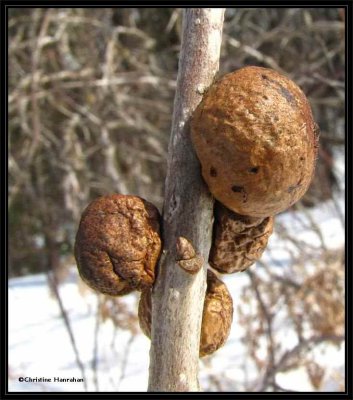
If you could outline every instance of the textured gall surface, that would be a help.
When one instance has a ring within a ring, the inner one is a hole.
[[[124,295],[136,289],[141,290],[152,285],[155,277],[155,267],[161,251],[161,240],[159,234],[159,213],[154,205],[136,196],[114,194],[101,197],[91,203],[83,212],[76,238],[75,247],[75,257],[81,277],[89,286],[98,291],[110,295]]]
[[[243,215],[258,217],[266,217],[283,211],[300,199],[306,191],[311,181],[316,161],[318,144],[317,126],[314,122],[310,105],[303,92],[293,81],[271,69],[250,66],[246,67],[224,76],[211,86],[194,113],[191,125],[192,140],[197,154],[202,166],[202,174],[213,196],[231,210]]]
[[[231,273],[243,271],[249,267],[260,258],[266,247],[270,236],[273,231],[273,227],[274,217],[260,218],[243,216],[233,212],[217,202],[215,210],[214,236],[209,258],[210,265],[221,273]]]

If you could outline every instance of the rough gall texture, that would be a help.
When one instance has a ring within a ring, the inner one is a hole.
[[[231,327],[233,315],[233,304],[231,296],[226,286],[212,271],[207,270],[207,289],[204,304],[201,330],[200,347],[200,357],[212,354],[224,344],[229,335]],[[138,311],[139,321],[140,326],[143,332],[147,337],[151,338],[151,290],[147,289],[141,293]]]
[[[196,153],[201,163],[203,176],[213,196],[228,208],[240,214],[263,218],[283,211],[300,199],[307,190],[312,178],[316,162],[318,145],[318,128],[314,121],[310,105],[303,92],[293,81],[271,69],[250,66],[226,75],[212,85],[195,111],[191,123],[191,134]]]
[[[207,273],[207,291],[204,304],[202,324],[200,343],[200,357],[214,353],[217,350],[225,343],[229,335],[232,323],[233,315],[233,303],[232,298],[226,286],[212,271],[208,270]]]
[[[273,231],[274,217],[259,218],[243,216],[233,212],[217,202],[215,209],[215,217],[213,241],[209,257],[209,262],[212,267],[222,273],[231,273],[244,271],[259,259],[267,246],[268,240]]]
[[[141,290],[152,285],[155,277],[155,269],[161,250],[161,240],[159,234],[159,224],[160,216],[156,207],[150,203],[136,196],[114,194],[98,198],[87,207],[82,215],[75,243],[75,257],[81,278],[92,288],[102,293],[115,296],[126,294],[136,289]]]

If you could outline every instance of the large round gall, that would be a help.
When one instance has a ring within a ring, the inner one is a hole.
[[[226,75],[212,85],[195,111],[191,123],[191,135],[194,146],[202,167],[202,174],[213,196],[229,209],[242,215],[257,217],[267,217],[283,211],[300,199],[309,187],[314,171],[318,147],[317,125],[315,124],[309,102],[303,92],[293,81],[271,69],[249,66]]]

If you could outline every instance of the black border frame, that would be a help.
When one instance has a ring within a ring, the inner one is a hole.
[[[1,178],[2,186],[0,227],[1,225],[4,249],[1,253],[2,257],[1,268],[2,309],[2,322],[5,326],[1,330],[1,346],[2,350],[0,384],[1,398],[50,397],[105,397],[117,396],[121,398],[153,396],[160,397],[171,396],[175,398],[190,397],[231,397],[235,399],[271,398],[286,399],[290,398],[317,399],[353,399],[352,382],[353,373],[352,368],[352,295],[350,289],[352,285],[352,263],[351,248],[353,244],[352,237],[352,156],[352,96],[353,92],[352,83],[352,40],[353,4],[350,0],[326,1],[286,1],[274,0],[265,3],[260,0],[246,1],[242,0],[234,2],[228,1],[213,2],[209,1],[195,1],[188,3],[167,1],[163,3],[143,1],[120,2],[109,0],[102,1],[96,0],[79,1],[59,0],[55,2],[44,0],[30,1],[8,0],[2,0],[0,5],[1,19],[1,52],[3,61],[0,65],[1,73],[1,125],[3,134],[1,136]],[[288,8],[292,7],[301,8],[345,8],[346,36],[346,102],[345,106],[346,116],[346,135],[345,158],[346,172],[345,181],[346,185],[345,196],[345,253],[346,269],[345,282],[346,306],[345,310],[346,322],[346,362],[345,366],[346,374],[346,392],[321,392],[281,393],[272,392],[264,393],[242,393],[232,392],[208,393],[204,392],[194,393],[168,393],[114,392],[8,392],[8,375],[7,371],[8,353],[7,323],[8,319],[7,308],[8,303],[7,292],[8,275],[7,270],[7,244],[8,232],[7,209],[8,188],[7,179],[7,156],[8,152],[7,129],[7,95],[8,91],[7,80],[7,63],[8,57],[7,34],[8,8],[42,8],[73,7],[82,8],[102,8],[106,7],[123,8],[138,7],[155,8],[174,7],[178,8],[206,7],[227,7],[252,8],[256,7],[271,8]]]

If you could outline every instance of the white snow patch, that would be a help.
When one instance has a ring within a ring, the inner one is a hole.
[[[9,279],[8,311],[9,333],[9,392],[29,391],[52,392],[83,391],[83,384],[79,382],[20,382],[18,378],[82,378],[57,302],[49,291],[45,274]],[[89,391],[115,392],[119,391],[136,392],[147,391],[150,341],[141,333],[132,338],[130,331],[115,328],[111,322],[100,323],[99,332],[97,367],[96,378],[92,366],[94,355],[94,335],[96,323],[97,296],[91,292],[82,297],[77,284],[79,277],[74,267],[65,282],[61,285],[60,292],[71,324],[81,360],[84,365],[86,374],[86,383]],[[207,387],[209,374],[222,378],[223,390],[234,391],[241,391],[259,378],[252,360],[248,360],[246,349],[242,341],[245,331],[238,318],[237,309],[242,289],[249,284],[249,276],[245,273],[222,276],[233,298],[235,312],[230,336],[225,345],[207,361],[200,361],[200,384]],[[288,213],[277,216],[277,224],[289,227],[291,234],[308,245],[320,248],[322,239],[328,249],[338,249],[344,245],[344,231],[342,223],[335,215],[333,202],[329,202],[309,211],[311,219],[320,227],[322,238],[312,232],[304,216],[298,213]],[[338,347],[327,345],[317,346],[312,353],[313,360],[327,369],[321,390],[334,391],[342,390],[337,382],[344,377],[344,367],[345,357],[344,346]],[[286,276],[286,266],[293,255],[298,256],[296,247],[288,240],[283,240],[279,232],[275,231],[263,256],[263,261],[275,270],[276,274]],[[304,391],[314,391],[304,367],[277,375],[277,383],[288,389]],[[282,349],[292,349],[298,342],[291,325],[287,324],[283,312],[279,310],[275,320],[275,333],[281,342]],[[137,294],[130,294],[122,299],[137,314]],[[251,310],[251,304],[242,304],[242,310]],[[337,201],[344,213],[343,199]],[[259,265],[256,270],[261,274],[264,269]],[[308,268],[315,268],[314,264],[308,261]],[[266,356],[265,346],[262,355]],[[98,387],[94,382],[98,379]]]

